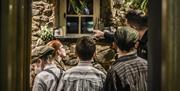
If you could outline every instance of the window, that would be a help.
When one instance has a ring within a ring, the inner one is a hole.
[[[100,0],[61,0],[60,3],[60,26],[65,27],[65,35],[69,35],[76,34],[74,35],[81,34],[88,34],[92,33],[92,31],[94,27],[97,23],[95,22],[98,22],[100,15]]]

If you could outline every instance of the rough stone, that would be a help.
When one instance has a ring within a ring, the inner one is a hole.
[[[53,21],[52,23],[51,21],[47,23],[48,28],[49,27],[53,27],[54,26]]]
[[[32,15],[35,16],[43,14],[42,13],[40,10],[32,9]]]
[[[75,44],[71,44],[73,45],[70,45],[70,51],[71,53],[75,53]]]
[[[40,0],[33,0],[33,2],[38,1],[42,1]]]
[[[51,5],[50,4],[46,4],[45,7],[45,9],[51,9]]]
[[[66,54],[69,55],[70,54],[70,50],[67,50],[66,48]]]
[[[52,15],[52,9],[45,9],[43,12],[44,15],[49,17],[50,16]]]
[[[97,48],[97,53],[110,48],[109,46],[98,45],[96,46]]]
[[[32,36],[40,37],[41,31],[34,31],[33,33],[32,31]]]
[[[38,39],[38,37],[34,36],[32,36],[32,41],[37,41]]]
[[[38,6],[40,5],[37,6],[33,5],[32,9],[36,9],[42,11],[44,10],[44,6]]]
[[[73,54],[71,51],[69,54],[70,59],[72,59],[77,57],[74,51]]]
[[[39,27],[35,25],[32,25],[32,31],[38,31],[39,29]]]
[[[103,68],[101,64],[97,63],[94,63],[93,66],[94,67],[99,70],[103,72],[105,74],[107,74],[107,71]]]
[[[70,59],[69,55],[67,55],[61,60],[65,63],[67,60],[71,60]]]
[[[34,1],[32,5],[34,6],[32,7],[39,6],[44,6],[46,3],[42,1],[35,1],[37,2]]]
[[[33,20],[37,22],[40,22],[41,18],[41,16],[33,16]],[[34,22],[33,21],[33,23],[34,23]]]
[[[49,20],[50,19],[46,16],[42,16],[41,21],[44,22],[48,22]]]
[[[38,31],[39,29],[40,31],[40,22],[32,20],[32,26],[36,26],[39,27]]]
[[[45,45],[45,43],[40,37],[37,41],[36,47],[37,46]]]
[[[104,63],[110,63],[114,57],[115,55],[115,54],[114,50],[110,49],[105,49],[107,50],[104,50],[97,52],[95,59],[96,61],[103,64]]]
[[[72,66],[76,66],[78,63],[77,59],[73,59],[65,61],[65,64],[68,65]]]

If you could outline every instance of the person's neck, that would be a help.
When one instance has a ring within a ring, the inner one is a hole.
[[[135,52],[135,50],[130,50],[129,52],[125,51],[121,51],[119,48],[118,53],[118,58],[124,56],[128,55]]]
[[[118,58],[122,56],[124,56],[128,54],[128,52],[124,51],[118,51]]]
[[[143,29],[137,31],[139,32],[140,40],[141,40],[147,30],[147,28],[143,28]]]
[[[87,63],[91,62],[92,60],[93,59],[87,60],[83,60],[79,58],[78,58],[80,62]]]
[[[91,64],[92,60],[93,59],[89,60],[85,60],[79,59],[79,61],[78,65],[81,66],[88,66],[93,65]]]

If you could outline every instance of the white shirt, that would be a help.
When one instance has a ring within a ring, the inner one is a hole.
[[[103,82],[105,81],[106,75],[104,73],[93,67],[92,66],[91,61],[80,61],[80,62],[77,66],[73,67],[72,68],[67,70],[63,75],[60,81],[58,86],[57,91],[101,91],[101,90],[103,86]]]

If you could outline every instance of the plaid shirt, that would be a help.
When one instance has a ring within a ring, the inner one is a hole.
[[[136,53],[134,53],[124,56],[121,57],[114,62],[107,75],[107,76],[103,89],[103,91],[147,91],[147,61],[141,58],[136,56]]]
[[[43,71],[38,74],[37,75],[35,78],[35,79],[32,91],[56,91],[57,83],[57,79],[55,79],[54,75],[46,71]],[[60,77],[61,73],[62,72],[64,72],[58,68],[57,67],[55,64],[49,64],[51,65],[46,65],[44,69],[45,70],[50,70],[58,77]]]
[[[104,73],[98,70],[93,67],[92,66],[90,62],[91,61],[80,61],[80,64],[79,62],[78,66],[72,68],[66,71],[62,77],[58,86],[57,91],[99,91],[101,90],[103,86],[103,82],[105,81],[105,77],[106,77]]]

